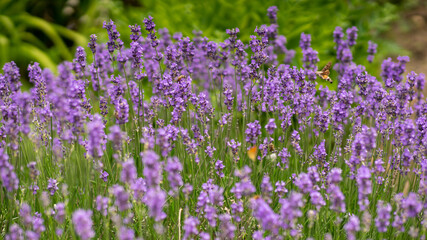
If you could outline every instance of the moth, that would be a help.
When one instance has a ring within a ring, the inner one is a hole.
[[[321,78],[324,80],[328,81],[328,82],[332,83],[332,79],[329,77],[330,73],[330,70],[332,63],[330,62],[324,66],[324,68],[320,71],[316,71],[316,74]]]

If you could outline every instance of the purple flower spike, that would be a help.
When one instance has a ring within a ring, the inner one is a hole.
[[[48,190],[49,190],[51,195],[53,196],[58,189],[58,185],[57,187],[58,183],[57,180],[50,178],[48,181],[47,191]]]
[[[253,121],[255,122],[249,123],[247,125],[247,129],[245,130],[246,136],[246,141],[253,144],[256,144],[258,136],[261,135],[261,127],[258,120]]]
[[[392,210],[392,208],[390,204],[389,203],[385,204],[384,202],[380,200],[377,205],[377,216],[375,219],[375,225],[377,228],[379,233],[380,232],[386,232],[388,227],[390,224],[391,215],[390,214]]]
[[[95,235],[95,233],[92,228],[93,224],[93,222],[91,218],[92,216],[92,211],[88,210],[78,209],[73,213],[72,218],[72,219],[76,233],[81,239],[85,240],[92,239]]]
[[[344,229],[346,230],[348,239],[353,240],[355,240],[356,239],[355,234],[356,233],[359,231],[360,231],[360,221],[357,216],[353,215],[351,215],[347,223],[347,224],[344,225]]]
[[[166,197],[166,193],[163,191],[159,189],[155,188],[152,188],[147,191],[146,196],[145,203],[148,207],[149,211],[149,216],[153,218],[154,218],[155,221],[159,221],[163,220],[167,216],[165,212],[163,212],[163,207],[165,203]]]

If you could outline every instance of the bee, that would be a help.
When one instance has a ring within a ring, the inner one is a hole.
[[[274,152],[275,151],[275,147],[273,143],[270,143],[268,146],[270,152]]]
[[[255,195],[251,198],[255,200],[256,200],[262,197],[259,195]]]
[[[256,158],[257,154],[257,150],[258,150],[256,145],[252,147],[247,151],[247,153],[249,158],[254,161]]]
[[[332,83],[332,79],[329,77],[330,73],[330,71],[332,63],[330,62],[320,71],[316,71],[316,74],[321,78],[324,80],[328,81],[328,82]]]
[[[178,76],[175,80],[176,82],[180,83],[180,81],[186,76],[183,75]]]

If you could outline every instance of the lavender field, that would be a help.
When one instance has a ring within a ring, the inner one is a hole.
[[[57,69],[42,68],[38,62],[31,63],[26,71],[32,87],[29,91],[23,89],[20,71],[14,62],[6,63],[0,76],[0,175],[1,179],[0,238],[9,240],[26,239],[269,239],[425,239],[427,232],[427,100],[424,94],[425,74],[406,71],[405,66],[410,60],[408,56],[380,59],[375,55],[380,46],[373,42],[363,47],[368,62],[382,62],[379,77],[352,60],[359,30],[355,27],[345,28],[337,27],[329,40],[335,44],[333,59],[319,59],[317,51],[311,47],[311,37],[308,32],[300,33],[299,49],[288,49],[286,36],[281,35],[277,24],[278,8],[273,6],[267,9],[268,24],[256,27],[249,43],[239,40],[239,28],[227,29],[228,39],[222,42],[211,41],[198,32],[191,38],[157,28],[152,17],[145,18],[142,25],[129,25],[131,45],[124,44],[113,20],[104,22],[104,29],[108,34],[108,42],[100,42],[96,34],[91,35],[87,46],[77,47],[73,61],[60,63]]]

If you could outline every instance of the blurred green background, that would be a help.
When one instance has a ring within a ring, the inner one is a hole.
[[[312,34],[312,45],[319,53],[321,64],[334,59],[335,54],[332,33],[336,26],[346,27],[355,26],[359,27],[359,40],[354,50],[356,62],[366,64],[367,40],[374,40],[379,46],[376,61],[369,67],[373,69],[379,69],[381,59],[387,56],[408,54],[384,34],[390,31],[402,12],[417,6],[422,0],[381,1],[343,0],[326,1],[300,0],[263,1],[235,0],[214,0],[210,1],[192,0],[181,1],[173,0],[106,0],[94,1],[73,0],[61,1],[33,0],[0,0],[0,64],[13,60],[18,64],[24,77],[28,63],[35,61],[40,62],[43,67],[48,67],[54,70],[57,64],[64,60],[72,60],[75,48],[82,45],[86,48],[90,34],[96,33],[100,42],[105,42],[107,35],[102,26],[103,20],[113,19],[116,23],[122,39],[125,43],[129,42],[129,24],[138,24],[143,25],[142,20],[149,15],[153,16],[157,28],[168,28],[170,33],[180,32],[185,36],[193,36],[193,30],[199,30],[211,40],[220,41],[226,38],[225,29],[237,27],[240,29],[240,38],[247,43],[256,26],[269,23],[266,13],[269,6],[276,5],[279,9],[278,15],[279,33],[285,35],[288,40],[287,48],[297,49],[301,32]]]

